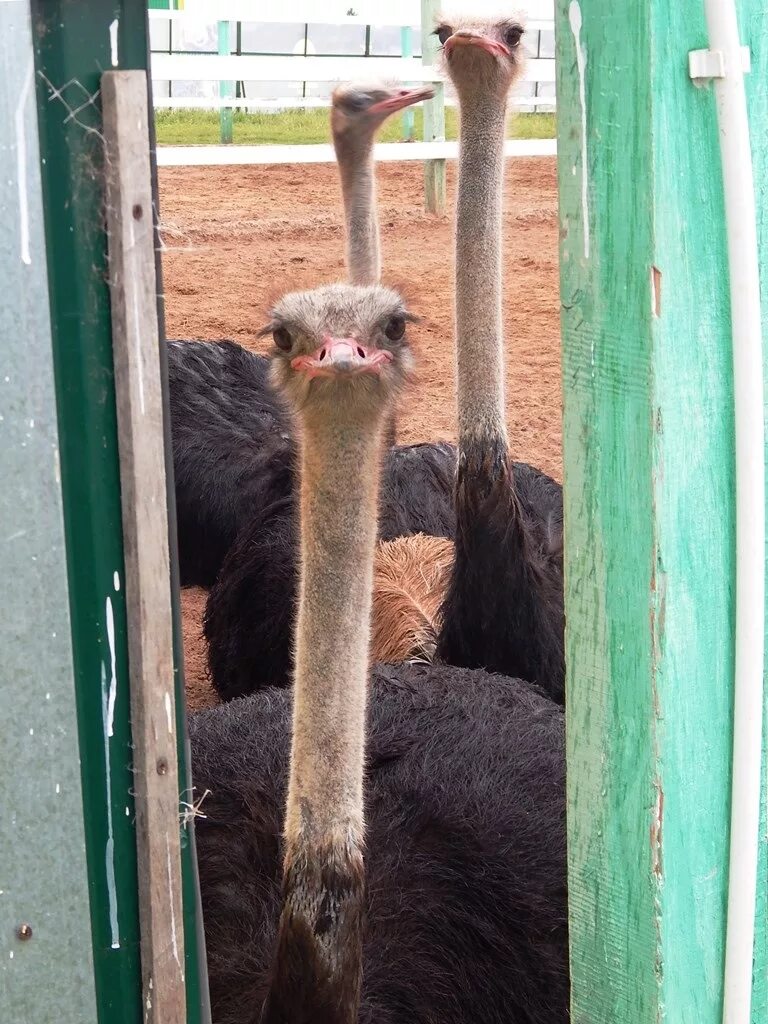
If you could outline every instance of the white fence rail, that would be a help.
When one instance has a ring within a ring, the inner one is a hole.
[[[330,163],[336,159],[331,144],[304,145],[170,146],[159,147],[157,153],[158,166],[206,166],[303,163],[307,164]],[[379,143],[374,148],[375,159],[381,161],[418,161],[456,159],[458,155],[458,142]],[[551,139],[507,140],[505,151],[508,157],[535,156],[556,156],[556,139]]]
[[[341,57],[307,56],[272,56],[196,54],[165,54],[157,53],[152,56],[152,77],[161,79],[222,81],[227,80],[260,80],[274,82],[306,81],[311,82],[333,82],[356,79],[384,79],[396,81],[430,82],[443,80],[439,71],[414,58],[349,56]]]
[[[423,64],[417,58],[362,56],[334,57],[312,56],[273,56],[194,54],[173,54],[155,53],[152,57],[152,79],[213,81],[236,80],[256,80],[280,82],[308,81],[315,82],[334,82],[357,79],[377,79],[408,82],[437,82],[446,80],[439,68]],[[529,59],[524,76],[524,81],[553,83],[555,79],[554,61]],[[248,102],[241,98],[241,105]]]
[[[260,111],[281,111],[295,109],[326,109],[330,107],[330,98],[317,96],[264,98],[240,96],[155,96],[153,101],[155,109],[176,109],[221,110],[231,108],[248,112]],[[553,112],[555,108],[555,98],[546,96],[514,96],[511,100],[511,107],[533,112]],[[444,103],[446,107],[457,107],[457,100],[451,95],[445,97]],[[334,81],[351,81],[351,78],[329,80]]]

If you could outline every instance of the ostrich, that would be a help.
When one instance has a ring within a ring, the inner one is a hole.
[[[435,91],[429,86],[416,89],[388,88],[378,84],[355,84],[337,87],[333,94],[331,110],[331,130],[340,176],[346,225],[348,278],[352,284],[377,284],[381,274],[379,227],[376,209],[373,146],[376,132],[388,117],[410,105],[432,97]]]
[[[415,89],[389,88],[381,84],[354,83],[337,87],[332,94],[331,113],[331,133],[340,178],[346,230],[346,262],[349,282],[355,284],[379,284],[381,273],[380,235],[376,199],[374,158],[373,154],[375,135],[388,117],[412,104],[433,97],[434,91],[430,85]],[[395,445],[397,436],[396,411],[393,407],[387,434],[390,447]]]
[[[381,506],[380,537],[393,543],[378,553],[376,570],[384,575],[374,591],[374,652],[377,658],[401,660],[408,656],[431,658],[437,639],[437,612],[447,581],[446,539],[451,539],[454,527],[452,485],[455,468],[455,448],[446,444],[422,444],[389,448],[386,454]],[[237,534],[209,596],[204,625],[212,681],[220,696],[227,699],[248,693],[260,686],[289,683],[291,662],[290,641],[297,583],[296,530],[290,493],[282,493]],[[383,121],[394,112],[433,94],[431,88],[407,89],[355,84],[338,88],[333,95],[331,126],[339,166],[347,234],[347,272],[352,283],[372,284],[378,280],[381,264],[374,184],[373,141]],[[387,433],[395,433],[392,419]],[[391,584],[399,576],[399,586]]]
[[[524,67],[520,44],[524,29],[515,18],[489,22],[463,18],[440,24],[437,33],[460,104],[460,147],[456,242],[456,335],[459,435],[455,506],[457,519],[454,562],[444,603],[436,657],[454,665],[483,668],[536,681],[558,702],[564,699],[564,626],[562,552],[562,489],[552,479],[530,468],[511,464],[505,423],[501,259],[501,217],[507,96]]]
[[[285,297],[274,310],[274,380],[300,419],[301,576],[292,721],[290,692],[272,689],[191,717],[193,782],[199,792],[209,791],[196,832],[213,1016],[216,1024],[396,1024],[402,1022],[565,1024],[568,1014],[564,729],[562,710],[527,683],[475,670],[418,664],[375,668],[369,683],[368,650],[380,451],[389,409],[408,373],[407,312],[399,296],[387,288],[336,285]],[[286,808],[283,849],[277,848],[282,806]]]

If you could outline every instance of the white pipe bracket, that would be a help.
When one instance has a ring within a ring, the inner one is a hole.
[[[726,77],[725,55],[722,50],[699,49],[689,52],[689,74],[696,84],[699,84],[712,79],[721,79]],[[748,74],[751,70],[751,54],[748,46],[741,46],[742,65],[741,69],[744,74]]]

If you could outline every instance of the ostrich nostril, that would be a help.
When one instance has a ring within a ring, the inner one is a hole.
[[[321,361],[325,358],[326,354],[326,348],[323,348],[320,353],[319,358],[320,362]]]
[[[358,346],[357,349],[357,353],[360,357],[364,359],[365,357],[365,353],[362,347]]]

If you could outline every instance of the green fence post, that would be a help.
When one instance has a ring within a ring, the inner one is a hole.
[[[446,160],[432,160],[425,161],[425,203],[427,211],[437,214],[443,214],[445,210],[446,194]],[[435,93],[434,98],[423,103],[424,131],[424,142],[445,141],[445,131],[444,86],[440,82],[434,85]],[[426,65],[434,65],[440,45],[434,33],[435,24],[440,12],[441,4],[438,0],[421,0],[422,61]]]
[[[231,107],[221,107],[220,112],[220,140],[222,144],[231,144],[233,140],[233,111]],[[229,21],[218,21],[218,52],[222,57],[231,55],[230,32],[231,26]],[[235,93],[234,82],[230,81],[221,81],[219,85],[219,98],[226,99],[233,97]]]
[[[742,42],[750,48],[751,71],[745,80],[751,128],[753,164],[758,215],[758,241],[761,265],[761,294],[764,358],[768,362],[768,151],[764,129],[768,122],[768,26],[764,4],[749,2],[743,7],[741,19]],[[762,791],[764,795],[760,830],[761,846],[758,874],[757,917],[755,936],[752,1012],[752,1024],[763,1024],[768,1018],[768,699],[767,695],[763,728],[763,772]],[[768,392],[764,404],[766,412],[766,437],[768,440]],[[764,370],[764,381],[768,381],[768,364]],[[768,615],[765,627],[768,634]],[[768,636],[765,649],[768,654]],[[765,561],[768,567],[768,550]]]
[[[148,69],[147,14],[145,0],[80,0],[32,0],[33,29],[50,301],[64,515],[90,893],[90,911],[99,1024],[138,1024],[145,1020],[141,994],[136,855],[133,809],[124,573],[111,327],[103,207],[104,202],[103,147],[99,96],[101,68]],[[188,1024],[205,1024],[209,1018],[191,828],[181,829]],[[174,593],[174,618],[177,665],[176,691],[182,797],[190,798],[185,733],[178,598]],[[168,503],[173,552],[175,535],[172,490]],[[172,484],[172,466],[166,441],[167,479]]]
[[[34,55],[29,3],[0,3],[0,209],[0,277],[3,283],[0,319],[0,564],[4,595],[0,617],[0,883],[0,1020],[7,1022],[94,1024],[96,1008],[83,805],[72,650],[59,455],[61,441],[57,427],[34,74]],[[93,716],[101,722],[101,696],[95,692]]]
[[[415,116],[413,107],[409,107],[402,113],[403,140],[408,141],[412,141],[414,136]],[[413,53],[412,44],[412,29],[409,27],[401,27],[401,53],[403,58],[411,58]]]
[[[695,87],[688,74],[688,52],[708,45],[702,0],[644,0],[621,6],[610,0],[557,0],[558,113],[565,464],[569,862],[573,1024],[721,1024],[728,869],[733,687],[734,451],[729,282],[717,122],[712,89]],[[751,76],[755,142],[763,151],[766,105],[765,44],[768,16],[763,0],[742,0],[741,10],[763,57]],[[765,942],[758,941],[755,978],[765,978]]]

